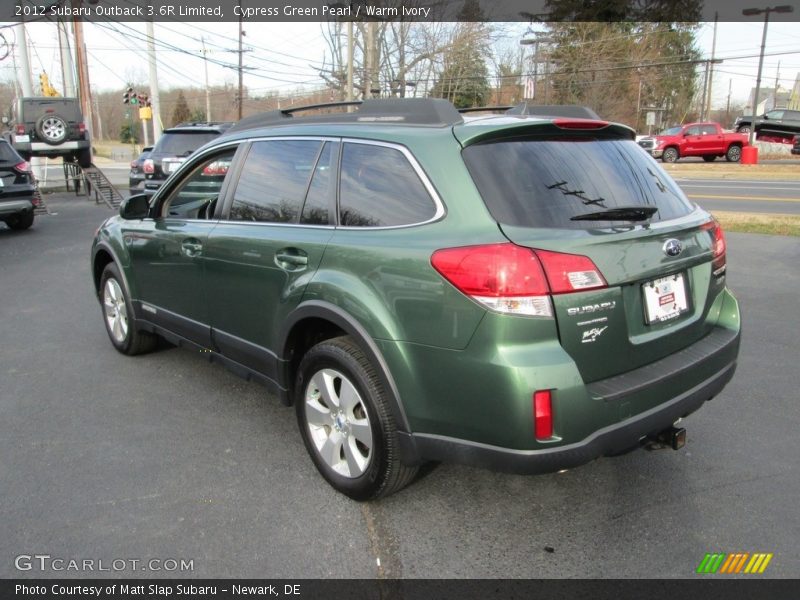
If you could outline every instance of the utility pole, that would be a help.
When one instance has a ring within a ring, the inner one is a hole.
[[[243,47],[242,40],[244,33],[242,27],[242,23],[241,0],[239,3],[240,8],[239,15],[238,55],[238,119],[241,120],[243,116]]]
[[[86,126],[90,139],[94,138],[92,128],[93,130],[92,107],[86,51],[82,27],[82,23],[78,17],[73,17],[73,34],[75,46],[78,77],[78,89],[80,102]],[[82,0],[72,0],[72,5],[73,9],[79,9]]]
[[[97,139],[103,139],[102,123],[98,104],[97,95],[93,94],[92,98],[94,113],[96,117],[97,123]]]
[[[730,102],[732,90],[732,79],[729,79],[729,89],[727,97],[726,112],[726,122],[730,123]]]
[[[348,50],[347,59],[347,80],[346,101],[353,101],[353,63],[354,45],[353,24],[353,20],[347,20],[347,27]]]
[[[709,117],[711,108],[713,84],[713,72],[714,68],[716,43],[718,19],[718,13],[715,11],[715,17],[712,44],[712,50],[710,66],[707,66],[708,79],[707,100],[704,109],[704,120]]]
[[[65,23],[60,19],[57,24],[59,39],[59,43],[63,84],[63,92],[65,97],[76,97],[76,92],[74,74],[74,65],[72,59],[71,47]]]
[[[158,92],[158,68],[156,64],[156,53],[155,34],[153,26],[153,21],[147,21],[147,61],[150,68],[150,101],[153,111],[153,144],[155,144],[161,136],[161,101]]]
[[[23,97],[28,97],[33,96],[33,91],[31,75],[26,32],[24,22],[20,22],[17,26],[16,34],[17,42],[17,47],[20,63],[20,85]]]
[[[779,60],[775,79],[774,94],[774,98],[773,109],[778,108],[777,104],[777,100],[778,91],[780,76],[780,60]]]
[[[705,118],[706,98],[707,96],[708,80],[710,63],[707,59],[705,62],[705,68],[703,84],[702,97],[700,105],[700,109],[699,120],[704,122]]]
[[[206,121],[211,123],[210,94],[208,76],[208,62],[206,57],[207,51],[204,40],[204,37],[201,36],[202,50],[204,61],[205,85],[206,116]]]

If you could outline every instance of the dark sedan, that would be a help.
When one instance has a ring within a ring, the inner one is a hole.
[[[36,205],[34,181],[29,163],[23,159],[6,140],[0,138],[0,220],[13,230],[23,230],[32,226],[34,219],[34,210]]]
[[[130,163],[129,184],[129,191],[131,195],[142,192],[143,188],[143,183],[145,179],[145,174],[143,168],[144,161],[148,158],[153,149],[153,146],[146,146],[138,157]]]

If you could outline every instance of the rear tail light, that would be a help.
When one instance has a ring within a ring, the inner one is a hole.
[[[533,393],[534,428],[535,438],[538,440],[545,440],[551,438],[553,434],[552,395],[550,390],[540,390]]]
[[[712,269],[715,276],[720,276],[726,271],[726,242],[723,230],[719,222],[715,219],[700,227],[704,230],[708,230],[712,236]]]
[[[25,173],[26,174],[31,172],[30,163],[26,161],[22,161],[14,166],[15,170],[21,173]]]
[[[138,166],[138,164],[136,160],[132,160],[130,164],[131,169],[136,169]]]
[[[84,122],[80,122],[78,125],[78,133],[81,135],[85,134],[86,130],[86,126]]]
[[[15,130],[16,135],[25,135],[26,131],[25,126],[24,124],[17,124]]]
[[[143,172],[147,174],[153,174],[155,170],[154,167],[154,161],[151,159],[146,159],[143,164]]]
[[[545,317],[553,317],[550,294],[560,294],[605,287],[606,283],[596,266],[588,257],[526,248],[510,243],[439,249],[431,256],[431,265],[447,280],[463,293],[493,311],[509,314]]]

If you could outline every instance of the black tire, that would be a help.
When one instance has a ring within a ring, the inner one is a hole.
[[[299,365],[294,390],[294,399],[298,423],[306,448],[319,472],[338,491],[353,499],[361,501],[384,497],[401,489],[410,483],[417,474],[418,466],[410,467],[400,462],[398,455],[397,427],[382,384],[375,368],[352,338],[344,336],[321,342],[309,350]],[[319,390],[318,383],[330,380],[326,393]],[[321,453],[325,447],[331,448],[331,459],[325,459]],[[346,407],[345,396],[349,396],[351,407]],[[363,465],[357,465],[357,459],[365,461]],[[367,429],[371,435],[365,436]]]
[[[750,127],[749,125],[743,125],[745,126],[740,126],[737,130],[738,133],[749,133],[751,128]]]
[[[39,118],[35,127],[36,132],[41,141],[51,145],[56,145],[60,144],[66,140],[68,134],[69,128],[67,121],[62,117],[56,114],[46,114]]]
[[[123,354],[130,355],[136,355],[151,351],[156,347],[158,340],[157,336],[148,332],[136,330],[133,315],[134,315],[128,291],[115,263],[110,263],[104,268],[100,281],[100,286],[98,294],[103,315],[103,319],[109,338],[116,349]],[[115,308],[118,316],[123,317],[122,310],[124,305],[124,318],[120,318],[120,330],[111,324],[111,314]],[[109,283],[113,288],[114,284],[118,293],[117,299],[112,298],[113,294],[108,294],[107,287]],[[123,319],[125,323],[124,333],[121,324]]]
[[[28,229],[33,225],[34,219],[34,210],[22,212],[7,218],[6,223],[10,229],[19,231]]]
[[[91,149],[87,148],[81,150],[77,153],[76,158],[78,165],[82,168],[88,168],[92,166],[92,156]]]
[[[726,155],[726,160],[729,162],[739,162],[741,159],[741,146],[737,145],[733,145],[728,148]]]
[[[713,162],[718,157],[715,155],[703,155],[702,157],[705,162]]]
[[[679,157],[679,154],[677,149],[673,147],[667,147],[663,152],[662,157],[662,161],[666,163],[673,163],[677,161]]]

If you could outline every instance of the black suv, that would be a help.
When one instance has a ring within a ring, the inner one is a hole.
[[[800,110],[780,109],[775,109],[757,117],[753,124],[753,117],[749,116],[738,117],[734,123],[733,128],[739,132],[748,132],[753,128],[759,137],[768,136],[791,139],[795,135],[800,133]]]
[[[142,169],[145,177],[144,192],[149,195],[153,194],[172,173],[196,150],[221,134],[231,127],[232,123],[228,122],[212,122],[208,123],[183,123],[163,131],[162,135],[154,146],[148,157],[144,161]]]
[[[37,203],[33,177],[30,170],[30,165],[8,144],[6,140],[0,139],[0,220],[12,229],[18,230],[28,229],[34,222],[34,210]]]
[[[16,100],[13,106],[12,118],[9,123],[11,130],[6,136],[14,148],[26,161],[33,157],[61,157],[66,161],[78,162],[81,167],[90,167],[92,162],[91,144],[78,99],[65,97],[24,97]]]

